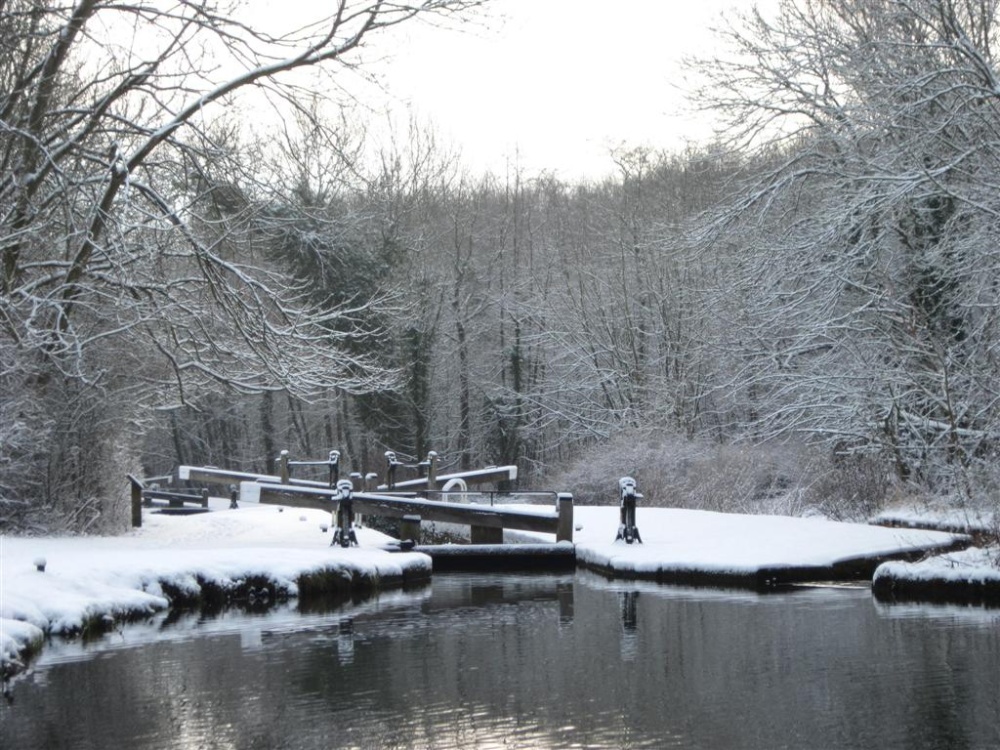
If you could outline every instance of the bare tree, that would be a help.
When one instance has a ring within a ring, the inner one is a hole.
[[[727,278],[720,300],[742,299],[742,307],[723,307],[730,316],[730,348],[742,350],[741,366],[731,384],[754,399],[758,437],[807,435],[824,440],[841,454],[874,453],[891,460],[901,478],[974,492],[971,479],[997,449],[995,371],[992,352],[997,333],[996,190],[1000,117],[995,60],[998,5],[994,1],[912,0],[872,3],[859,0],[786,0],[772,20],[755,11],[725,31],[734,54],[707,63],[708,82],[700,95],[728,118],[732,142],[759,148],[743,190],[705,236],[705,242],[739,249],[725,258]]]
[[[334,388],[356,393],[385,385],[387,372],[346,345],[361,329],[352,323],[375,302],[364,298],[340,307],[322,307],[247,244],[235,245],[229,231],[238,216],[259,207],[266,197],[248,190],[229,192],[200,178],[226,160],[238,166],[242,154],[219,141],[214,115],[249,91],[293,109],[302,103],[299,72],[310,68],[329,74],[358,67],[357,51],[370,38],[417,17],[448,18],[481,4],[480,0],[427,0],[415,3],[341,0],[286,32],[269,34],[264,25],[242,20],[241,11],[199,1],[122,3],[115,0],[80,0],[65,6],[15,0],[0,5],[3,53],[0,68],[0,370],[4,394],[30,391],[55,412],[52,419],[19,420],[34,441],[69,446],[53,453],[86,453],[88,425],[59,426],[66,397],[100,401],[115,393],[118,408],[179,404],[203,388],[250,392],[279,387],[303,398]],[[39,504],[67,502],[70,495],[105,496],[120,477],[99,482],[69,470],[62,461],[48,469],[51,479]],[[135,412],[93,417],[108,428],[102,446],[114,445],[115,470],[135,460],[124,439]],[[39,466],[29,460],[18,467],[3,467],[22,478],[5,483],[5,500],[15,500]],[[109,464],[84,458],[80,465]]]

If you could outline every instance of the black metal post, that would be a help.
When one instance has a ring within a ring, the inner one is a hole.
[[[331,546],[338,544],[342,547],[357,546],[358,542],[353,524],[354,518],[352,503],[353,484],[350,480],[338,480],[337,487],[339,493],[338,506],[336,514],[337,524]]]
[[[642,497],[636,490],[636,480],[627,476],[619,479],[620,503],[620,523],[616,540],[623,540],[628,544],[635,542],[642,543],[641,537],[636,524],[636,504],[638,499]]]

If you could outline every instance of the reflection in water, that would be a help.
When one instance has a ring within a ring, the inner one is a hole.
[[[623,662],[633,662],[638,654],[638,637],[637,630],[638,626],[637,605],[639,594],[637,590],[622,591],[619,595],[621,608],[622,628],[620,653]]]
[[[573,596],[573,583],[570,581],[556,583],[556,596],[559,606],[559,621],[561,626],[568,626],[572,624],[574,615]]]
[[[344,618],[339,623],[338,630],[337,653],[338,660],[341,665],[348,665],[354,662],[354,631],[352,618]]]
[[[284,748],[653,747],[720,748],[991,748],[1000,745],[1000,645],[996,619],[922,616],[873,604],[868,591],[805,590],[783,595],[679,589],[636,582],[610,582],[582,573],[562,576],[439,576],[429,591],[390,594],[353,607],[304,615],[289,611],[183,622],[184,629],[126,628],[125,639],[143,647],[124,649],[110,638],[85,651],[79,644],[48,648],[35,672],[14,685],[15,705],[0,707],[0,747]]]

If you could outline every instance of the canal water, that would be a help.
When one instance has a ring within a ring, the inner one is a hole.
[[[10,700],[0,705],[0,748],[168,748],[185,750],[267,748],[663,748],[900,748],[913,749],[1000,748],[1000,611],[975,608],[877,604],[866,588],[801,588],[770,595],[616,582],[580,572],[559,576],[439,574],[426,589],[385,594],[365,602],[303,612],[293,603],[261,613],[175,614],[124,627],[91,643],[53,641],[30,671],[10,686]]]

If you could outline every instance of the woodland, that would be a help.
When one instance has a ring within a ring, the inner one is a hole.
[[[613,152],[614,174],[602,181],[568,184],[552,174],[471,174],[431,127],[413,121],[400,137],[377,139],[361,110],[333,96],[342,77],[365,74],[357,53],[368,39],[425,18],[457,25],[475,16],[483,2],[342,0],[293,32],[266,31],[234,7],[208,0],[0,0],[0,529],[111,532],[128,524],[126,474],[157,476],[185,463],[271,473],[279,451],[314,460],[337,448],[348,471],[382,472],[386,449],[414,462],[436,450],[443,470],[516,463],[520,486],[574,491],[580,502],[613,501],[618,476],[636,476],[647,503],[858,518],[897,498],[937,499],[961,507],[996,506],[1000,428],[1000,94],[997,2],[990,0],[783,0],[772,14],[747,9],[720,26],[716,56],[692,62],[691,100],[725,125],[702,145],[671,153],[636,146]],[[270,130],[250,128],[240,103],[254,97],[285,114]]]

